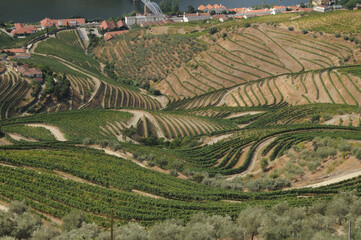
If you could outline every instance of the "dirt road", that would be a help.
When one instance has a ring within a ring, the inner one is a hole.
[[[135,126],[133,127],[135,127],[139,120],[140,119],[144,116],[153,124],[156,129],[156,133],[159,138],[166,138],[157,121],[152,114],[146,111],[138,110],[119,110],[125,112],[129,112],[133,114],[133,117],[129,120],[127,122],[127,127]]]
[[[42,127],[48,129],[50,131],[57,141],[63,141],[61,142],[67,141],[67,140],[64,135],[63,132],[60,131],[59,127],[54,126],[50,125],[42,124],[26,124],[26,126],[37,127]]]

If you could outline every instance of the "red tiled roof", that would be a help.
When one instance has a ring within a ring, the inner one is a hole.
[[[199,13],[199,16],[210,16],[210,13]]]
[[[18,53],[25,53],[26,51],[26,49],[22,48],[18,48],[16,49],[6,49],[2,50],[5,52]]]
[[[116,28],[120,28],[124,26],[124,22],[121,20],[117,22],[111,21],[103,21],[100,26],[100,27],[102,30],[106,30],[107,29],[112,30]]]
[[[200,5],[198,8],[198,10],[202,10],[201,11],[205,10],[206,7],[204,5]]]
[[[16,29],[11,32],[13,34],[22,35],[26,33],[27,34],[31,34],[38,31],[39,30],[35,27],[31,26],[26,27],[21,23],[16,23],[14,24],[15,28]]]
[[[104,39],[107,41],[111,39],[115,36],[117,35],[121,35],[125,34],[129,32],[128,30],[125,30],[121,31],[108,32],[104,35]]]
[[[209,11],[209,9],[213,9],[213,6],[209,4],[206,6],[204,7],[207,8]]]
[[[40,22],[43,28],[44,27],[48,27],[55,26],[59,27],[60,26],[64,26],[68,25],[70,26],[82,24],[85,24],[85,20],[84,18],[74,19],[52,19],[46,18],[41,21]]]
[[[18,66],[17,69],[22,75],[42,75],[42,71],[40,69],[36,68],[29,68],[28,66],[22,65],[20,66]]]
[[[229,11],[241,12],[242,11],[247,11],[247,8],[231,8],[233,9],[229,9]]]

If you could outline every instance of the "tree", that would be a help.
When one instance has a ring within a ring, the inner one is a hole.
[[[83,212],[79,211],[73,211],[69,212],[65,217],[64,215],[62,229],[65,231],[70,231],[76,228],[80,228],[81,227],[83,222],[85,222],[85,215]]]
[[[212,35],[218,32],[218,29],[215,27],[211,27],[210,30],[210,34]]]
[[[249,207],[242,211],[238,217],[238,221],[241,227],[245,228],[246,232],[251,236],[251,240],[253,240],[255,235],[260,234],[258,230],[261,226],[262,222],[265,217],[267,213],[264,207],[258,206],[254,206],[256,207]]]
[[[179,12],[179,2],[180,1],[177,0],[173,1],[172,10],[173,13],[175,13]]]
[[[267,159],[266,158],[262,158],[261,161],[261,170],[262,168],[263,172],[266,172],[269,165],[269,163]]]
[[[149,229],[149,239],[152,240],[156,240],[160,239],[165,240],[174,240],[181,239],[180,235],[184,228],[181,222],[180,221],[172,220],[166,220],[165,222],[159,223],[155,225]]]
[[[189,5],[188,8],[187,13],[195,13],[196,12],[194,7],[191,5]]]
[[[33,232],[42,224],[40,217],[31,215],[29,212],[25,212],[25,213],[15,218],[16,224],[16,226],[12,233],[13,236],[17,239],[26,239],[31,237]]]

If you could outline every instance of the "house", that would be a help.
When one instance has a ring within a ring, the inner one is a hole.
[[[106,31],[111,31],[115,29],[121,30],[125,30],[126,26],[122,20],[116,21],[118,22],[112,21],[106,21],[106,20],[102,22],[100,26],[100,29]]]
[[[331,10],[331,7],[330,6],[322,5],[316,5],[318,6],[314,6],[313,10],[317,12],[327,12]]]
[[[313,0],[312,3],[314,6],[321,5],[331,5],[331,2],[333,1],[327,0]]]
[[[253,9],[247,8],[231,8],[233,9],[229,9],[228,8],[229,12],[244,13],[244,12],[252,10]]]
[[[11,58],[23,59],[27,59],[31,57],[31,54],[27,52],[28,51],[24,48],[18,48],[16,49],[4,49],[3,52],[6,53],[11,56]]]
[[[43,76],[41,70],[37,68],[30,68],[26,65],[18,65],[16,69],[22,76],[30,78],[42,78]]]
[[[211,16],[211,19],[217,19],[222,22],[223,22],[229,19],[230,18],[226,15],[225,14],[221,15],[215,15]]]
[[[108,41],[114,38],[114,36],[121,35],[123,35],[129,32],[128,30],[124,30],[122,31],[117,31],[109,32],[105,33],[104,38],[107,42]]]
[[[274,15],[277,14],[282,13],[287,11],[287,7],[283,6],[273,6],[275,7],[271,8],[272,13],[270,13]]]
[[[38,30],[37,28],[33,26],[29,26],[25,27],[22,23],[15,23],[14,25],[15,29],[10,32],[14,35],[27,35],[32,34],[38,32]]]
[[[192,13],[188,14],[184,13],[183,16],[183,22],[198,21],[210,19],[211,17],[210,13],[206,12],[208,13],[200,13],[196,12],[198,13]]]
[[[24,48],[18,48],[14,49],[4,49],[3,52],[8,53],[17,54],[26,53],[26,49]]]
[[[131,26],[136,24],[139,25],[143,22],[148,22],[163,21],[166,19],[165,15],[136,15],[138,16],[125,17],[125,21],[126,25]]]
[[[211,11],[215,11],[216,14],[220,14],[224,11],[228,12],[227,8],[221,4],[216,4],[212,6],[212,5],[209,4],[205,6],[204,5],[200,5],[198,8],[199,11],[207,12],[210,13]]]
[[[81,26],[86,24],[85,20],[84,18],[74,19],[54,19],[46,18],[40,21],[40,22],[43,29],[50,27],[57,26],[55,27],[72,26]]]

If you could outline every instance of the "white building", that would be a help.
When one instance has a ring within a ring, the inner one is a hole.
[[[125,23],[129,26],[131,26],[135,24],[140,25],[140,23],[147,22],[154,22],[163,21],[166,19],[165,16],[166,15],[137,15],[139,16],[125,17]]]
[[[206,12],[208,13],[200,13],[196,12],[198,13],[190,13],[188,14],[184,13],[183,18],[183,22],[198,21],[210,19],[211,17],[210,13]]]
[[[313,10],[317,12],[327,12],[331,10],[331,7],[330,6],[322,5],[316,5],[318,6],[314,6]]]

